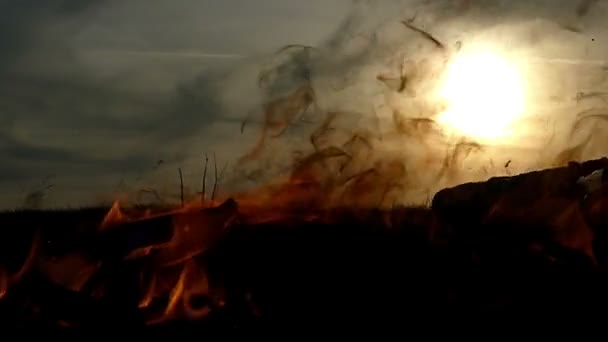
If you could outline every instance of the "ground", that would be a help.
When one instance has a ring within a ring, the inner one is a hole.
[[[602,188],[589,196],[571,183],[581,176],[602,164],[572,164],[566,168],[447,189],[436,196],[432,208],[395,208],[391,210],[315,210],[286,212],[266,220],[253,220],[240,214],[238,202],[229,201],[214,209],[200,209],[181,216],[175,213],[122,224],[112,229],[98,229],[109,208],[56,211],[25,211],[0,213],[0,258],[2,262],[0,312],[5,318],[1,324],[7,327],[50,328],[73,326],[92,328],[165,327],[223,329],[269,327],[313,329],[323,327],[420,327],[420,323],[490,323],[545,319],[570,320],[600,314],[608,302],[605,277],[607,254]],[[210,231],[210,223],[223,228]],[[181,221],[188,223],[178,229],[174,226]],[[157,246],[157,250],[140,249],[147,246]]]

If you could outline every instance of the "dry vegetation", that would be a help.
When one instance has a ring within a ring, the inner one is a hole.
[[[349,324],[411,320],[408,314],[423,319],[453,318],[468,310],[477,318],[496,313],[535,314],[566,314],[571,310],[607,304],[608,299],[587,280],[570,289],[562,280],[582,275],[585,280],[606,271],[607,252],[605,187],[587,197],[577,186],[575,181],[597,169],[608,168],[608,161],[601,160],[510,178],[493,179],[483,184],[470,184],[440,192],[433,200],[433,208],[402,208],[395,203],[412,184],[414,170],[400,157],[375,158],[377,135],[363,128],[340,140],[335,138],[338,118],[350,113],[320,110],[307,63],[313,47],[290,45],[276,52],[279,58],[287,54],[289,62],[263,69],[259,76],[259,86],[269,88],[284,71],[293,72],[293,62],[304,75],[297,88],[263,104],[263,122],[258,142],[235,167],[260,160],[268,144],[284,137],[291,126],[312,109],[319,123],[309,137],[311,152],[297,156],[286,182],[235,195],[235,200],[221,198],[219,189],[228,164],[218,170],[217,159],[213,153],[213,182],[208,186],[209,156],[205,154],[200,191],[195,199],[186,198],[182,170],[178,168],[181,207],[159,212],[115,206],[108,212],[97,211],[1,213],[0,219],[8,237],[0,239],[0,312],[12,317],[5,324],[52,327],[85,325],[107,327],[166,323],[178,319],[229,328],[259,323],[301,327],[332,322]],[[487,147],[463,138],[447,145],[436,178],[453,178],[463,160]],[[429,135],[442,135],[440,127],[430,118],[408,118],[395,111],[392,122],[396,133],[423,145]],[[376,77],[393,91],[404,94],[410,85],[410,76],[401,63],[398,78]],[[554,157],[556,166],[579,160],[591,136]],[[401,23],[443,52],[447,47],[432,34],[414,25],[414,18]],[[582,112],[572,129],[572,137],[587,121],[607,119],[601,111]],[[53,186],[47,182],[26,197],[27,207],[36,208],[43,193]],[[140,189],[138,193],[163,201],[156,189]],[[583,1],[577,13],[584,15],[594,1]],[[580,94],[579,100],[601,97],[605,94]],[[250,124],[250,116],[241,124],[242,133]],[[522,285],[528,282],[540,284],[539,288]],[[508,170],[511,159],[503,165]]]
[[[48,212],[35,211],[0,214],[0,225],[19,228],[6,230],[0,244],[0,297],[0,311],[13,318],[4,322],[11,325],[56,327],[65,326],[107,327],[170,324],[176,322],[229,328],[235,325],[277,324],[297,327],[303,324],[345,323],[377,324],[376,320],[405,319],[407,313],[437,318],[437,312],[448,314],[464,308],[472,315],[509,313],[524,316],[529,307],[543,303],[542,313],[567,315],[570,310],[605,303],[597,290],[587,289],[583,298],[565,279],[576,273],[581,287],[591,284],[580,279],[604,273],[606,262],[605,237],[606,215],[605,185],[588,197],[575,181],[597,169],[608,168],[606,159],[560,168],[447,189],[436,195],[432,208],[355,209],[375,200],[382,202],[398,185],[377,177],[406,171],[396,162],[390,170],[371,169],[345,180],[342,202],[351,209],[314,209],[314,202],[302,207],[288,202],[292,189],[281,188],[273,197],[285,206],[265,208],[229,200],[217,206],[202,206],[157,213],[144,212],[136,209],[88,210]],[[533,279],[555,290],[516,285]],[[303,176],[300,183],[289,183],[302,195],[302,187],[312,189]],[[327,161],[328,156],[343,157],[342,151],[333,150],[316,162]],[[319,202],[317,182],[309,199]],[[364,294],[365,301],[353,300],[355,293]],[[500,281],[487,283],[496,276]]]

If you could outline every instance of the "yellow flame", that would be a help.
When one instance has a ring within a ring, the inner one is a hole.
[[[525,111],[525,99],[524,84],[520,71],[515,64],[499,54],[488,51],[472,51],[458,54],[448,66],[439,94],[440,98],[447,104],[446,110],[441,113],[437,119],[448,131],[486,142],[499,142],[511,137],[516,123]]]

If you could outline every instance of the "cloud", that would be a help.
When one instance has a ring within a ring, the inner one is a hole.
[[[10,193],[0,197],[0,207],[20,205],[25,194],[49,174],[57,184],[47,205],[56,206],[88,204],[110,199],[117,191],[153,187],[175,194],[178,166],[184,170],[190,191],[198,189],[204,153],[216,152],[221,163],[233,163],[257,142],[262,103],[294,90],[309,72],[320,108],[306,114],[311,123],[298,123],[280,140],[268,143],[268,157],[254,165],[232,168],[227,179],[238,189],[240,180],[250,186],[249,176],[264,168],[269,179],[291,167],[295,152],[310,152],[309,133],[328,110],[349,113],[340,123],[342,130],[351,133],[365,127],[389,137],[392,132],[391,110],[397,109],[411,116],[428,110],[429,102],[422,96],[412,99],[397,95],[376,79],[379,74],[395,74],[401,58],[436,61],[433,47],[399,23],[411,17],[451,47],[459,40],[466,45],[473,39],[498,41],[513,51],[541,60],[530,75],[544,110],[565,131],[573,121],[572,114],[585,109],[569,100],[581,89],[605,87],[597,65],[577,68],[558,63],[547,63],[547,59],[605,60],[606,53],[605,1],[589,2],[590,10],[580,11],[581,1],[421,0],[362,1],[206,0],[138,0],[126,1],[13,0],[0,2],[0,141],[1,185]],[[408,159],[422,160],[427,152],[410,141],[404,146],[384,143],[380,149],[395,150]],[[272,64],[286,69],[266,88],[257,87],[258,72]],[[301,51],[284,60],[271,54],[286,43],[316,46],[313,51]],[[532,154],[512,164],[522,170],[539,166]],[[424,76],[414,84],[422,95],[431,82]],[[254,123],[240,135],[240,122],[249,114]],[[442,186],[430,177],[419,182],[426,187]],[[590,146],[584,157],[601,154],[602,148]],[[452,181],[483,178],[476,173]],[[501,152],[501,157],[508,158],[515,152]]]
[[[188,155],[203,153],[197,149],[214,150],[213,141],[202,139],[214,121],[230,122],[219,102],[221,95],[217,85],[240,57],[257,54],[268,48],[275,48],[292,39],[314,42],[330,27],[342,8],[339,2],[329,6],[333,11],[318,11],[322,2],[314,1],[308,4],[268,0],[253,3],[246,1],[206,1],[184,0],[169,2],[158,0],[145,1],[31,0],[0,1],[0,142],[1,184],[6,193],[0,199],[0,207],[20,206],[27,191],[34,191],[41,179],[54,174],[53,198],[45,203],[50,206],[87,205],[97,202],[99,193],[109,198],[121,180],[134,188],[154,170],[158,160],[163,159],[175,170]],[[286,16],[298,13],[304,16],[303,20],[293,20]],[[192,146],[194,140],[202,145]]]

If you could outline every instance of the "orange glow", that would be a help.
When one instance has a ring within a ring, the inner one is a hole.
[[[120,205],[118,201],[115,201],[112,206],[110,210],[106,215],[103,220],[100,226],[100,229],[103,230],[113,225],[120,223],[125,220],[125,217],[122,212],[120,208]]]

